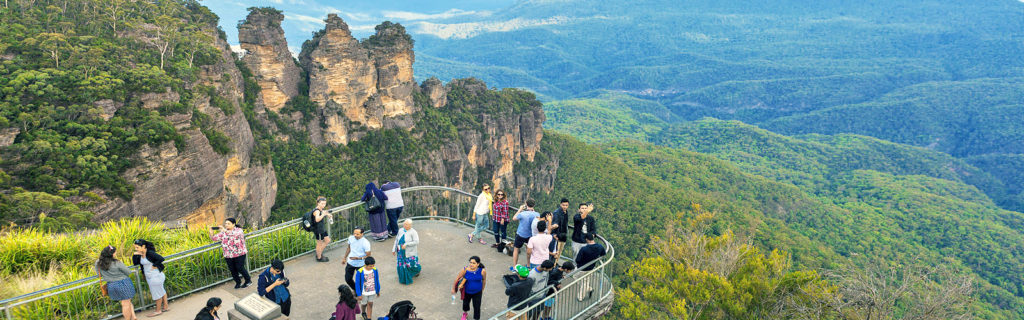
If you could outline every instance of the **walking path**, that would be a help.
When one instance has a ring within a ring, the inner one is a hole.
[[[419,254],[423,269],[412,285],[403,285],[398,282],[396,271],[396,261],[390,250],[393,239],[382,242],[372,241],[372,256],[376,259],[381,279],[381,296],[374,302],[373,319],[385,315],[392,304],[402,300],[410,300],[416,305],[418,317],[426,319],[458,319],[461,315],[461,299],[452,304],[450,290],[457,274],[473,255],[479,255],[488,272],[487,283],[483,297],[481,319],[486,319],[504,310],[507,301],[500,275],[508,273],[511,257],[497,252],[488,245],[468,244],[465,235],[472,231],[470,227],[442,221],[422,221],[415,221],[413,226],[420,236]],[[312,254],[285,263],[285,274],[291,281],[292,306],[291,319],[328,319],[338,301],[337,287],[344,282],[344,256],[347,246],[343,245],[325,253],[331,262],[317,263]],[[256,278],[261,270],[253,270],[253,285],[248,288],[234,290],[234,282],[229,282],[202,292],[170,302],[171,311],[153,319],[192,319],[210,297],[216,296],[224,300],[220,317],[226,319],[227,311],[233,309],[234,302],[256,291]],[[142,320],[151,311],[147,310],[140,313]],[[525,264],[525,251],[519,261]],[[489,244],[493,241],[493,236],[487,234]]]

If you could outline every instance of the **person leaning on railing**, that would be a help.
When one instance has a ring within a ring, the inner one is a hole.
[[[244,231],[240,228],[236,227],[236,220],[233,218],[226,218],[222,226],[211,227],[211,240],[217,242],[221,242],[222,246],[223,256],[228,267],[235,282],[235,289],[244,288],[250,286],[252,282],[248,271],[246,267],[246,261],[247,251]],[[240,281],[244,278],[245,282]]]
[[[593,234],[589,234],[584,237],[588,244],[580,249],[579,253],[576,257],[576,263],[584,272],[593,270],[598,263],[597,260],[606,254],[606,250],[601,244],[597,244]],[[590,284],[591,275],[586,275],[581,284],[579,293],[577,298],[579,302],[589,298],[593,290]]]
[[[130,278],[131,272],[129,268],[123,263],[114,257],[117,248],[110,246],[106,246],[101,252],[95,265],[98,276],[106,283],[107,294],[111,300],[120,302],[122,309],[122,315],[125,320],[137,320],[132,300],[136,293],[134,284]]]
[[[147,316],[151,317],[157,316],[170,310],[168,306],[168,296],[164,286],[166,279],[163,262],[165,258],[156,252],[155,246],[152,242],[142,239],[136,239],[133,244],[135,251],[133,258],[133,264],[139,266],[145,276],[146,280],[151,296],[155,303],[155,311]]]
[[[534,280],[529,278],[530,273],[530,269],[521,265],[514,266],[516,278],[515,281],[511,283],[506,283],[507,287],[504,293],[509,296],[507,306],[509,308],[516,307],[510,312],[509,316],[513,316],[515,311],[521,310],[526,307],[526,304],[520,304],[529,298],[532,288],[534,284]],[[524,319],[526,314],[522,314],[518,319]]]

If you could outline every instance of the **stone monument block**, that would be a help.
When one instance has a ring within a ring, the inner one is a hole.
[[[234,309],[251,320],[271,320],[276,319],[282,316],[280,306],[273,302],[254,293],[253,293],[237,301],[234,305]]]

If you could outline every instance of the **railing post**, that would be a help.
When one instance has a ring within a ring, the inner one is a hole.
[[[9,304],[4,306],[5,308],[6,319],[9,320],[13,320],[13,317],[11,313],[10,306]]]

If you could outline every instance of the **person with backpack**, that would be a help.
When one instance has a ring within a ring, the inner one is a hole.
[[[418,232],[412,228],[412,219],[405,219],[403,222],[403,227],[399,232],[392,247],[392,251],[397,260],[396,264],[397,272],[401,284],[412,284],[414,277],[418,276],[422,269],[418,257],[418,245],[420,242]]]
[[[389,199],[373,182],[369,182],[365,187],[365,191],[360,200],[364,202],[364,206],[368,214],[368,219],[370,226],[370,232],[369,237],[377,241],[385,241],[389,236],[387,228],[387,219],[385,215],[385,201]]]
[[[461,320],[467,320],[468,313],[471,303],[474,311],[473,316],[474,320],[480,320],[482,294],[486,285],[486,278],[487,274],[484,266],[478,256],[473,256],[469,258],[469,265],[461,270],[457,278],[455,285],[452,289],[453,296],[458,292],[462,292],[463,301],[462,308],[463,312]]]
[[[212,297],[208,299],[205,307],[195,316],[194,320],[220,320],[217,312],[221,307],[222,303],[222,299],[216,297]]]
[[[147,315],[152,317],[160,315],[164,312],[169,311],[167,297],[167,293],[164,287],[164,283],[166,279],[163,262],[164,258],[156,252],[155,247],[153,243],[143,239],[136,239],[133,244],[135,251],[133,258],[133,265],[139,266],[145,276],[150,291],[151,297],[155,303],[155,309],[154,313]]]
[[[307,215],[310,217],[304,217],[304,220],[307,219],[311,220],[309,228],[314,234],[314,238],[316,241],[315,251],[316,255],[316,261],[321,262],[329,262],[329,258],[323,255],[323,252],[331,240],[328,229],[330,222],[333,218],[334,215],[325,210],[326,206],[326,198],[322,196],[317,198],[316,207]]]
[[[343,284],[338,286],[339,297],[339,301],[336,306],[336,310],[332,315],[332,320],[357,320],[357,316],[361,314],[361,310],[358,302],[352,290],[349,286]]]
[[[515,313],[527,307],[526,303],[521,304],[529,298],[534,283],[534,279],[529,278],[531,270],[527,267],[519,265],[514,266],[516,281],[506,285],[505,295],[508,295],[507,308],[511,308],[515,306],[514,310],[509,312],[508,317],[510,320]],[[526,314],[522,314],[518,319],[525,319]]]
[[[381,188],[384,194],[388,198],[385,202],[385,211],[387,216],[388,222],[387,228],[390,236],[392,237],[397,235],[399,227],[398,224],[398,220],[404,208],[404,203],[401,192],[401,187],[399,183],[391,181],[385,181]]]

